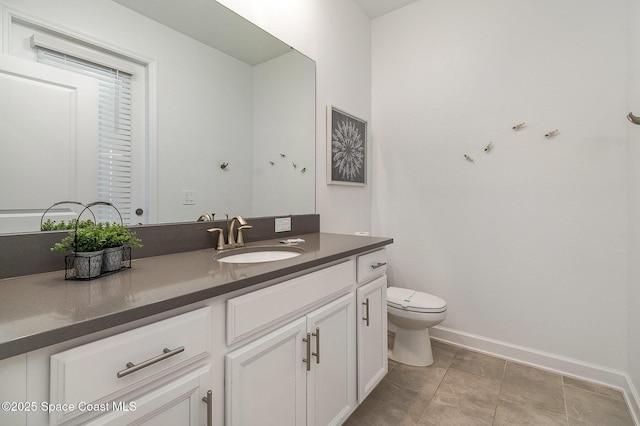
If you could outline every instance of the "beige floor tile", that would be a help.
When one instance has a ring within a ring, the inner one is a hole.
[[[465,349],[461,349],[457,353],[451,365],[452,368],[455,368],[489,378],[502,380],[504,373],[506,362],[505,360],[476,352],[470,351]]]
[[[570,386],[581,389],[586,390],[602,395],[619,400],[624,401],[624,396],[621,391],[602,385],[582,380],[572,378],[564,376],[563,379],[565,386]]]
[[[569,425],[618,426],[635,426],[625,401],[611,398],[588,391],[574,387],[566,386],[565,393]]]
[[[521,404],[534,406],[559,413],[565,413],[563,385],[562,376],[520,364],[511,362],[507,362],[502,388],[500,396],[500,400],[513,402]]]
[[[386,377],[386,380],[400,387],[412,390],[421,394],[428,400],[434,395],[441,381],[455,356],[455,353],[438,347],[433,348],[434,363],[428,367],[415,367],[406,365],[398,362],[389,372]]]
[[[494,422],[494,426],[567,426],[567,420],[566,414],[562,413],[558,413],[534,406],[527,405],[505,401],[499,401],[497,407]]]
[[[446,350],[450,352],[457,353],[458,351],[463,349],[461,347],[443,342],[439,341],[440,340],[431,339],[431,343],[432,347],[436,347],[440,349]]]
[[[413,426],[420,425],[443,426],[475,426],[486,425],[507,426],[529,425],[534,426],[576,426],[580,425],[607,426],[633,426],[631,415],[621,393],[607,387],[562,376],[512,362],[508,362],[454,346],[432,341],[435,363],[429,367],[412,367],[389,360],[389,372],[385,378],[344,424],[350,426]]]
[[[450,367],[431,402],[419,422],[420,425],[450,425],[454,426],[471,425],[492,425],[501,384],[500,380],[487,378]]]
[[[384,426],[388,425],[409,426],[416,425],[419,419],[429,403],[428,399],[414,391],[397,386],[385,380],[383,380],[369,395],[344,424],[346,426]]]

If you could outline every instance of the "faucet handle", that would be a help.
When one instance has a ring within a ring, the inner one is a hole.
[[[210,233],[218,232],[218,241],[216,249],[219,250],[223,250],[225,245],[224,241],[223,230],[220,228],[211,228],[206,231]]]
[[[239,246],[244,246],[243,236],[242,231],[244,229],[250,229],[253,227],[250,225],[243,225],[238,228],[238,229],[236,245]]]

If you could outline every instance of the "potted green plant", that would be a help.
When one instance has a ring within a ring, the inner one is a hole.
[[[51,248],[52,251],[71,251],[74,255],[74,266],[76,273],[76,278],[93,278],[100,275],[102,266],[103,250],[105,246],[105,237],[104,232],[91,222],[91,225],[80,226],[73,230],[58,243]]]
[[[99,223],[96,228],[102,233],[104,241],[104,250],[102,268],[102,272],[108,272],[120,269],[122,266],[123,255],[125,247],[142,247],[141,240],[125,226],[117,223]]]

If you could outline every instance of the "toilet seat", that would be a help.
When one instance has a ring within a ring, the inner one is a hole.
[[[393,308],[400,309],[411,312],[432,313],[438,313],[445,312],[447,308],[446,302],[442,299],[436,296],[430,294],[409,289],[394,287],[387,287],[387,305]]]

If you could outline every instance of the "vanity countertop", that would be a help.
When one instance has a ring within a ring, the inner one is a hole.
[[[297,244],[306,251],[299,256],[281,261],[247,264],[219,263],[212,258],[217,252],[213,248],[135,260],[135,248],[131,269],[89,281],[64,280],[64,270],[0,280],[0,360],[164,312],[269,281],[276,280],[355,255],[386,246],[394,241],[390,238],[320,233],[299,235],[306,242]],[[279,239],[250,242],[247,246],[279,244]]]

